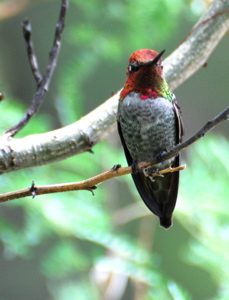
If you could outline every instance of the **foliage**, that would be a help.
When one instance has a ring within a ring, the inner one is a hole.
[[[174,219],[174,226],[168,232],[158,227],[158,220],[143,205],[129,176],[116,179],[98,186],[94,196],[88,191],[74,192],[23,199],[1,204],[0,216],[2,249],[3,260],[14,261],[19,257],[25,261],[38,261],[38,268],[30,274],[38,273],[45,281],[49,294],[49,298],[60,300],[77,299],[100,299],[112,292],[112,285],[116,282],[115,293],[120,295],[118,299],[132,299],[141,293],[139,299],[159,300],[164,299],[226,299],[228,295],[229,262],[228,245],[228,226],[229,214],[227,209],[229,168],[225,163],[228,151],[228,141],[220,135],[209,135],[199,142],[188,151],[187,170],[182,172],[179,197]],[[131,51],[141,47],[151,47],[153,35],[153,45],[161,45],[176,28],[177,24],[176,20],[188,7],[185,1],[178,0],[170,1],[76,1],[72,0],[73,10],[77,12],[76,22],[69,24],[67,39],[74,50],[61,70],[58,95],[55,99],[59,120],[64,124],[74,121],[81,116],[84,110],[84,102],[86,90],[85,83],[90,76],[94,76],[98,67],[108,62],[114,70],[120,58]],[[12,172],[1,177],[1,193],[28,187],[34,179],[36,185],[41,185],[82,180],[109,168],[118,163],[125,165],[124,155],[114,135],[93,148],[94,154],[85,153],[58,163],[26,170]],[[1,102],[1,132],[15,123],[26,109],[18,100],[8,99]],[[37,115],[18,136],[52,130],[48,114]],[[31,281],[32,275],[25,283],[25,290]]]
[[[194,152],[190,154],[191,167],[185,173],[182,181],[186,184],[181,186],[181,199],[177,216],[180,223],[192,237],[184,255],[184,259],[190,263],[203,268],[210,273],[219,290],[218,299],[225,299],[229,292],[228,288],[229,264],[229,255],[227,250],[229,246],[229,214],[227,209],[227,205],[229,193],[228,189],[229,167],[224,161],[227,156],[229,143],[226,139],[221,136],[208,136],[203,141],[196,144]]]
[[[64,194],[40,196],[34,199],[17,200],[10,203],[3,204],[1,210],[1,231],[0,236],[4,246],[4,257],[10,259],[18,255],[27,259],[33,256],[33,249],[39,245],[48,243],[49,245],[40,260],[41,272],[46,277],[50,291],[55,299],[67,299],[66,295],[72,291],[73,295],[82,295],[82,299],[100,299],[95,283],[102,285],[98,279],[101,275],[105,278],[103,283],[106,287],[107,276],[120,274],[127,280],[140,283],[149,288],[144,291],[149,299],[191,299],[188,295],[188,291],[182,288],[161,269],[160,253],[147,251],[138,239],[139,226],[148,218],[149,211],[145,211],[145,216],[136,220],[134,217],[121,226],[115,225],[113,217],[116,213],[110,209],[115,206],[113,197],[109,197],[109,183],[104,183],[95,192],[95,197],[86,191]],[[227,156],[228,142],[224,137],[211,135],[206,137],[194,146],[189,155],[188,168],[181,175],[181,184],[179,201],[175,214],[175,226],[178,221],[191,239],[183,248],[179,248],[181,261],[204,269],[210,274],[214,283],[217,287],[218,299],[223,299],[227,293],[228,263],[228,212],[225,208],[228,197],[228,181],[229,169],[223,160]],[[103,166],[108,167],[117,162],[125,163],[119,150],[113,151],[114,146],[104,142],[95,147],[95,154],[86,153],[59,163],[30,170],[14,172],[2,177],[2,192],[7,191],[12,187],[18,189],[29,185],[32,180],[41,185],[59,182],[77,181],[93,175],[101,171],[101,167],[98,161],[101,154],[103,158]],[[133,198],[139,199],[135,192],[131,181],[127,177],[116,180],[128,185]],[[40,116],[33,120],[35,128],[46,117]],[[21,215],[21,220],[14,222],[11,217],[16,212]],[[122,210],[127,209],[127,215],[130,200],[122,202]],[[93,297],[83,293],[83,286],[89,286],[90,293]],[[150,230],[145,232],[151,243],[155,236],[150,236]],[[76,275],[79,279],[76,284],[71,277]],[[128,231],[132,223],[136,231]],[[136,202],[135,206],[141,208],[141,203]],[[114,198],[121,195],[116,192]]]

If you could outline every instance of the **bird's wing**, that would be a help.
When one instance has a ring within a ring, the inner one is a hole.
[[[143,172],[137,172],[132,174],[133,179],[137,189],[141,197],[149,209],[160,218],[160,225],[168,229],[172,224],[172,215],[176,202],[178,190],[179,180],[179,172],[175,172],[166,174],[163,178],[155,177],[155,181],[153,181],[148,177],[145,176]],[[183,134],[183,125],[181,117],[181,112],[179,106],[174,97],[173,104],[176,117],[177,143],[179,143]],[[118,130],[127,161],[130,167],[133,163],[133,159],[127,147],[123,137],[121,126],[118,120]],[[180,154],[176,156],[176,157],[172,167],[177,167],[180,163]]]

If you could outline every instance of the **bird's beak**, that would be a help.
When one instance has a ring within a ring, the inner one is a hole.
[[[164,50],[160,52],[153,60],[148,62],[143,65],[145,66],[149,66],[156,65],[159,60],[162,56],[164,54],[165,50]]]

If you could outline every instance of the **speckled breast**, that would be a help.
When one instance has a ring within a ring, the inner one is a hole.
[[[174,110],[173,105],[167,98],[160,97],[153,99],[149,98],[145,100],[141,100],[138,93],[130,92],[123,100],[119,102],[118,113],[118,120],[120,123],[123,136],[127,147],[134,161],[140,162],[141,161],[149,161],[159,154],[163,151],[170,150],[175,145],[177,140],[175,111]],[[163,164],[163,169],[166,165],[170,165],[171,161],[168,161]]]

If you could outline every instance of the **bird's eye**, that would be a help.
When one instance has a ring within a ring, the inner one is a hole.
[[[135,64],[130,64],[128,68],[129,72],[133,73],[138,71],[140,67],[141,66],[139,66]]]

